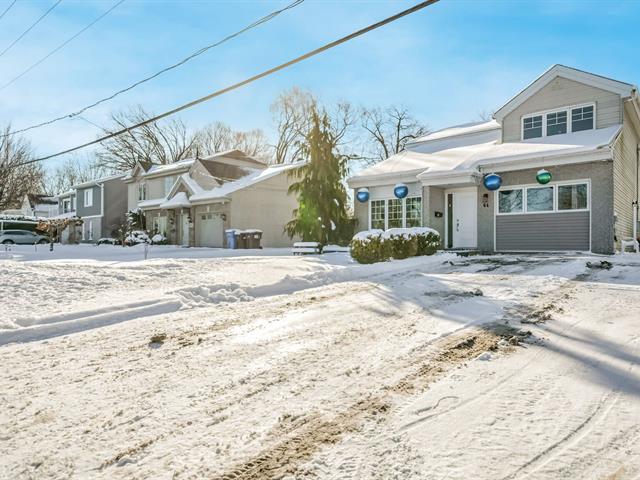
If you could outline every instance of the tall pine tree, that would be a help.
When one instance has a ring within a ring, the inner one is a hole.
[[[296,194],[299,206],[293,213],[295,218],[286,224],[285,229],[288,235],[292,238],[298,234],[305,241],[314,241],[322,244],[339,243],[352,222],[347,211],[347,193],[343,182],[348,172],[348,157],[337,152],[337,140],[332,130],[329,117],[326,112],[319,113],[315,107],[311,112],[311,127],[305,138],[301,150],[302,158],[308,162],[303,167],[293,170],[290,175],[298,180],[289,186],[289,193]]]

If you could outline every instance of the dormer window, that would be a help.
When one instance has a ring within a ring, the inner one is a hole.
[[[594,108],[591,104],[591,106],[587,106],[575,108],[572,109],[572,132],[576,132],[585,130],[589,130],[594,128]]]
[[[572,106],[557,110],[536,113],[522,118],[522,139],[524,140],[557,135],[594,129],[595,127],[595,105],[591,104],[592,105]]]

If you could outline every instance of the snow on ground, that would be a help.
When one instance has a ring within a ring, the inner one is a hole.
[[[29,249],[16,249],[0,261],[0,310],[7,314],[0,340],[0,478],[176,478],[262,479],[269,478],[387,479],[636,478],[640,475],[640,375],[638,371],[640,332],[640,260],[635,256],[528,256],[460,257],[450,254],[366,266],[354,264],[345,253],[292,258],[287,251],[232,252],[209,249],[156,249],[147,262],[135,257],[136,249],[83,247],[54,252],[55,260]],[[605,259],[613,264],[610,270],[586,267]]]

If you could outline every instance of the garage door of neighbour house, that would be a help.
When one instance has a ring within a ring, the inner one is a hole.
[[[589,183],[584,181],[564,184],[508,187],[501,188],[496,194],[495,248],[499,251],[590,251],[590,200]]]
[[[222,218],[219,214],[206,213],[204,214],[200,214],[200,222],[199,245],[206,247],[216,247],[220,248],[223,247],[223,238],[224,222]]]

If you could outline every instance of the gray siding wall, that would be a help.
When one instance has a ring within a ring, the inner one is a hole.
[[[590,249],[589,242],[589,212],[559,213],[520,215],[496,216],[496,251],[511,251],[524,250],[528,251],[567,250],[587,251]]]
[[[633,237],[633,202],[637,200],[638,176],[638,168],[637,149],[640,142],[640,137],[634,128],[630,118],[630,113],[625,105],[624,122],[624,128],[614,147],[613,177],[614,181],[614,209],[616,216],[615,230],[616,238],[616,248],[620,249],[620,240]]]
[[[503,119],[503,142],[521,142],[521,119],[523,115],[568,106],[592,102],[596,102],[596,128],[603,128],[622,123],[622,101],[619,95],[564,78],[557,77]]]
[[[440,232],[441,244],[443,244],[445,236],[444,227],[445,217],[444,219],[445,206],[444,189],[442,188],[431,186],[423,186],[423,215],[424,225],[432,228]],[[442,216],[438,217],[436,216],[436,212],[442,213]]]
[[[114,236],[114,232],[121,226],[125,219],[125,215],[127,211],[128,203],[128,188],[127,184],[123,182],[121,178],[117,178],[104,182],[104,197],[105,205],[101,236],[106,237],[110,237]]]
[[[100,187],[96,186],[90,187],[77,189],[77,215],[81,217],[97,215],[101,215],[101,191]],[[88,189],[91,190],[93,198],[92,206],[88,207],[84,205],[84,191]]]
[[[591,250],[596,253],[613,254],[614,246],[613,179],[613,162],[607,161],[563,166],[546,167],[552,174],[554,183],[582,179],[591,179],[591,214],[592,218],[591,239]],[[478,206],[478,250],[489,252],[494,250],[494,230],[496,218],[504,218],[495,216],[495,194],[481,187],[479,191]],[[534,184],[537,169],[532,169],[501,173],[503,181],[503,186]],[[483,205],[483,193],[488,193],[487,204]],[[569,213],[563,212],[554,215],[561,217]]]

